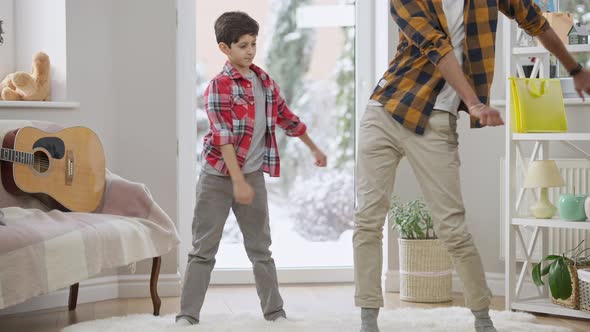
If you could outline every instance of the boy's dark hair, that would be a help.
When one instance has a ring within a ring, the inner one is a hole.
[[[259,27],[258,23],[246,13],[238,11],[224,12],[215,22],[214,27],[217,43],[224,43],[231,47],[231,44],[237,42],[241,36],[248,34],[258,36]]]

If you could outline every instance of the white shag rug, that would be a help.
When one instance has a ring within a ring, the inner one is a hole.
[[[64,328],[62,332],[201,332],[227,332],[231,331],[248,332],[359,332],[360,316],[358,310],[345,314],[333,314],[325,315],[315,314],[291,315],[289,320],[274,323],[265,321],[260,315],[202,315],[200,324],[187,327],[175,327],[174,322],[174,315],[156,317],[146,314],[112,318],[81,323]],[[380,330],[384,332],[393,331],[434,332],[474,332],[472,314],[468,309],[460,307],[450,307],[433,309],[419,309],[411,308],[392,310],[382,309],[379,316]],[[501,311],[491,311],[490,313],[496,327],[501,332],[568,332],[572,330],[562,327],[536,324],[534,316],[530,314]]]

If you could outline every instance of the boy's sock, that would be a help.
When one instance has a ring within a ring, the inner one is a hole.
[[[177,319],[175,324],[178,326],[187,326],[194,325],[188,319],[184,318],[181,318]]]
[[[283,310],[285,309],[280,309],[274,312],[268,313],[264,315],[265,320],[270,321],[274,321],[272,322],[279,321],[282,317],[282,319],[286,319],[286,312]]]
[[[471,310],[475,317],[475,326],[476,332],[497,332],[489,315],[489,308],[488,310],[487,308],[482,310],[476,311]]]
[[[379,312],[379,308],[361,308],[361,332],[379,332],[377,320]]]

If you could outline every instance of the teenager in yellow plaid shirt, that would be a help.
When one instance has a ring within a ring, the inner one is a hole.
[[[397,165],[406,156],[418,179],[423,194],[432,214],[436,233],[449,252],[456,270],[463,282],[466,305],[475,315],[476,332],[496,332],[488,313],[491,293],[487,285],[481,259],[465,223],[465,213],[460,187],[460,163],[458,149],[457,112],[461,110],[470,113],[472,127],[504,125],[499,112],[488,106],[494,67],[496,32],[499,12],[514,20],[529,34],[537,37],[548,50],[556,56],[573,78],[576,91],[590,93],[590,73],[575,61],[532,0],[390,0],[391,14],[401,33],[398,50],[389,67],[375,88],[361,122],[359,136],[357,199],[358,203],[355,215],[354,246],[355,280],[356,285],[355,304],[361,308],[362,332],[378,332],[377,319],[379,309],[383,304],[381,284],[382,266],[382,232],[391,197]]]

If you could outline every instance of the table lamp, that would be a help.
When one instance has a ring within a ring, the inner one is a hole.
[[[556,164],[554,160],[534,160],[528,170],[525,179],[524,188],[540,188],[540,197],[536,204],[531,207],[531,212],[536,218],[543,219],[548,219],[553,217],[556,212],[556,207],[548,200],[548,187],[560,187],[566,185],[560,174]]]

